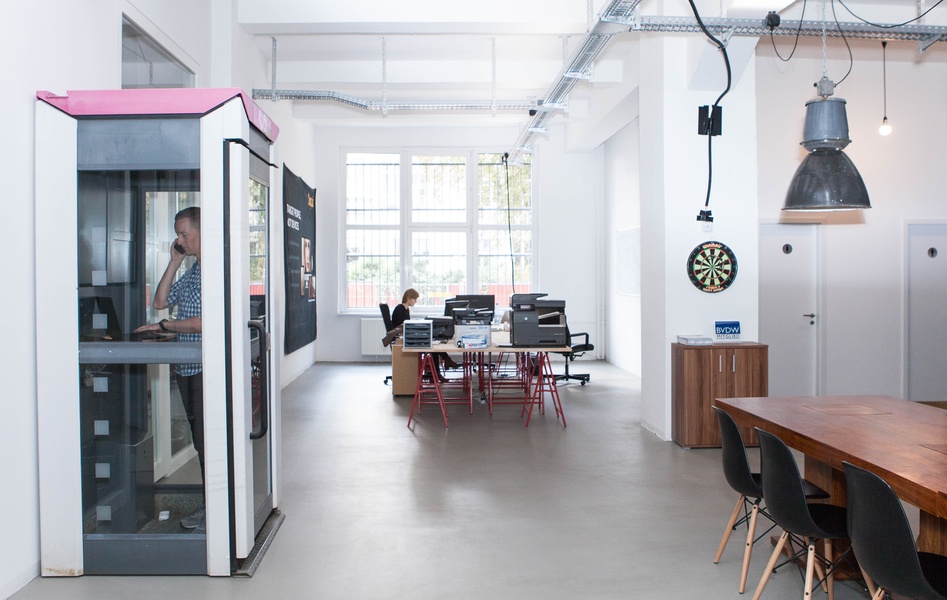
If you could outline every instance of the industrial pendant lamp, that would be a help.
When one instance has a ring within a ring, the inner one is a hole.
[[[845,100],[838,98],[829,98],[834,92],[835,83],[827,78],[825,58],[825,22],[823,18],[822,42],[823,46],[823,77],[816,85],[820,98],[807,102],[803,145],[809,152],[798,168],[791,181],[786,195],[783,211],[834,211],[868,209],[870,205],[866,187],[858,171],[843,149],[850,143]]]
[[[887,112],[886,95],[886,49],[887,41],[882,41],[883,53],[883,95],[884,115],[882,124],[879,128],[879,135],[886,136],[891,133],[892,128],[888,122]]]

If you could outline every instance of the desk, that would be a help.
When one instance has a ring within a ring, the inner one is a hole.
[[[417,387],[418,365],[418,354],[403,351],[402,340],[399,339],[391,343],[391,365],[392,387],[392,395],[396,396],[401,395],[414,395]]]
[[[842,462],[846,461],[870,470],[885,479],[902,500],[920,508],[919,550],[947,555],[947,410],[886,396],[827,396],[816,397],[718,398],[713,404],[726,411],[739,423],[760,428],[778,436],[787,444],[805,454],[805,477],[831,494],[830,503],[845,506],[845,483]]]
[[[431,348],[405,348],[401,351],[407,356],[413,353],[418,355],[418,370],[417,385],[408,422],[409,428],[416,409],[420,412],[421,404],[439,404],[445,427],[449,425],[446,404],[464,404],[469,406],[469,412],[473,414],[474,396],[477,391],[487,404],[491,415],[495,404],[516,404],[522,407],[521,413],[527,416],[525,426],[529,425],[533,409],[536,405],[544,413],[544,399],[547,394],[552,398],[557,418],[561,417],[563,428],[566,424],[556,382],[548,356],[549,352],[570,352],[569,347],[515,347],[507,345],[508,332],[493,332],[491,345],[484,348],[458,348],[452,343],[435,345]],[[440,352],[463,352],[462,377],[449,379],[445,382],[438,381],[434,354]],[[493,354],[503,355],[510,354],[516,357],[515,376],[504,380],[496,377],[496,367],[493,363]],[[494,395],[499,387],[516,390],[519,395]],[[459,391],[460,395],[448,395],[453,391]],[[533,361],[526,359],[535,353]],[[477,373],[476,381],[474,377],[475,369]]]

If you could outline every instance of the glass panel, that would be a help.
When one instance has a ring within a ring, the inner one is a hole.
[[[182,343],[173,336],[132,334],[137,326],[167,317],[168,311],[153,308],[152,297],[167,267],[170,244],[175,240],[173,217],[180,208],[200,204],[198,170],[175,171],[103,171],[78,173],[78,234],[77,263],[79,274],[78,304],[80,327],[80,409],[83,530],[86,534],[187,533],[178,522],[197,507],[202,499],[202,479],[190,438],[189,424],[169,364],[200,360],[200,342]],[[189,351],[188,360],[178,360]]]
[[[195,75],[156,41],[128,19],[123,17],[122,38],[122,87],[127,89],[132,88],[190,88],[195,86]]]
[[[268,245],[267,234],[267,206],[269,189],[258,181],[251,179],[249,185],[249,269],[251,319],[263,322],[265,329],[270,330],[266,321],[268,295],[267,278]],[[262,431],[265,392],[268,385],[268,354],[261,351],[259,330],[251,328],[252,351],[250,364],[251,382],[251,401],[252,429],[254,433]],[[271,492],[271,463],[269,435],[253,440],[253,489],[254,515],[269,516],[271,505],[267,502]]]
[[[346,223],[350,225],[398,225],[400,221],[401,195],[400,188],[400,154],[348,154],[346,170]]]
[[[467,237],[465,232],[417,232],[412,235],[412,255],[410,280],[421,296],[418,302],[418,306],[443,306],[446,299],[465,293],[467,288],[466,267],[466,241]]]
[[[437,157],[427,156],[413,156],[412,161],[412,222],[417,223],[463,223],[467,220],[466,183],[466,161],[464,157],[448,156]]]
[[[146,211],[145,227],[146,235],[146,286],[145,301],[147,306],[145,322],[156,322],[169,317],[169,310],[156,310],[152,305],[153,294],[168,264],[170,240],[175,239],[174,224],[174,215],[183,208],[199,205],[199,191],[156,191],[144,191]],[[160,478],[174,471],[173,464],[182,465],[194,457],[189,423],[175,379],[171,377],[168,367],[164,365],[154,365],[149,367],[148,378],[156,388],[163,408],[166,402],[170,410],[166,417],[163,410],[154,414],[155,429],[162,433],[155,438],[156,472]],[[193,262],[193,258],[187,258],[176,273],[175,279],[183,275]],[[166,433],[165,417],[170,419],[170,438]],[[165,381],[170,381],[170,387],[166,390],[162,389],[167,385]]]
[[[379,303],[395,299],[399,303],[402,296],[400,281],[401,255],[399,230],[369,230],[351,229],[346,232],[346,272],[348,307],[377,308]]]
[[[513,293],[531,293],[532,263],[531,230],[481,230],[479,234],[479,287],[476,294],[493,294],[501,305],[506,304]]]
[[[266,280],[267,252],[266,221],[268,194],[268,187],[254,180],[250,180],[250,204],[249,208],[250,240],[249,250],[250,262],[250,286],[251,302],[253,297],[265,296],[266,292],[265,285]],[[251,317],[258,318],[254,315],[251,309]]]
[[[505,165],[500,154],[480,154],[479,159],[479,169],[478,220],[481,225],[530,225],[532,212],[531,197],[532,188],[530,155],[524,156],[524,163],[520,165]]]

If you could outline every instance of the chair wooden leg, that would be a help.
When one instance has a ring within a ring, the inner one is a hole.
[[[784,547],[790,533],[784,531],[778,541],[762,576],[753,597],[753,600],[759,600],[759,599],[766,584]]]
[[[828,590],[826,582],[825,572],[820,561],[816,561],[814,565],[815,575],[821,583],[820,584],[823,591],[827,593]]]
[[[809,538],[807,546],[807,557],[803,600],[810,600],[812,596],[812,589],[813,575],[815,564],[815,541]]]
[[[872,580],[869,575],[865,572],[863,568],[859,565],[860,571],[861,569],[861,574],[871,597],[874,598],[877,591],[875,586]]]
[[[742,494],[738,499],[728,522],[713,562],[717,564],[720,559],[739,515],[740,510],[743,505],[745,498]]]
[[[827,587],[828,600],[834,600],[834,569],[830,565],[828,574],[825,582]],[[833,557],[833,548],[831,539],[824,539],[825,556],[826,560],[831,564]]]
[[[756,525],[759,512],[759,502],[754,502],[752,508],[745,546],[739,590],[739,593],[744,593],[745,589],[747,576],[751,558],[752,549],[754,541]]]

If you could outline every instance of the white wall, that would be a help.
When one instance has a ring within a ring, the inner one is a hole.
[[[35,309],[33,177],[33,121],[35,92],[40,89],[63,91],[72,88],[108,87],[116,84],[119,71],[120,30],[114,5],[89,0],[80,2],[62,0],[42,5],[23,3],[7,7],[6,20],[13,25],[0,38],[0,54],[6,57],[0,68],[2,110],[6,120],[4,142],[0,147],[0,180],[4,181],[6,197],[5,219],[13,225],[5,235],[8,248],[3,277],[17,292],[3,295],[0,302],[3,314],[7,315],[7,336],[16,343],[5,344],[0,353],[4,386],[4,435],[0,436],[0,455],[3,461],[4,494],[0,494],[0,511],[9,517],[5,537],[10,542],[0,546],[0,597],[6,597],[35,576],[39,570],[35,334]]]
[[[939,44],[920,57],[913,42],[888,42],[888,117],[895,130],[886,138],[876,132],[883,116],[881,50],[880,41],[852,41],[856,63],[850,76],[837,88],[835,96],[846,99],[852,143],[845,151],[864,177],[873,208],[862,213],[837,213],[827,217],[823,229],[824,241],[825,323],[824,360],[826,377],[823,394],[877,393],[903,396],[905,363],[903,357],[904,319],[903,288],[905,223],[910,220],[947,220],[947,204],[944,200],[947,178],[942,159],[947,153],[947,67],[943,62],[947,51]],[[767,141],[759,145],[760,218],[778,219],[788,183],[805,152],[800,146],[806,102],[814,97],[813,83],[822,75],[821,45],[811,39],[788,65],[775,58],[769,44],[761,44],[757,61],[758,119],[760,131]],[[829,46],[828,77],[839,80],[848,68],[848,55],[840,41]]]
[[[712,232],[705,232],[695,218],[704,205],[707,186],[707,137],[696,135],[697,106],[712,104],[727,82],[721,79],[716,92],[696,91],[689,88],[689,71],[679,67],[687,64],[691,44],[706,44],[705,40],[683,36],[643,37],[641,81],[642,288],[642,370],[648,375],[642,379],[642,424],[665,440],[670,438],[670,345],[680,333],[712,336],[714,320],[740,320],[744,340],[758,339],[758,252],[756,155],[755,78],[752,70],[735,77],[732,89],[723,101],[723,135],[713,138],[714,174],[710,208],[715,219]],[[736,252],[739,268],[735,282],[725,291],[709,295],[693,287],[684,268],[690,252],[700,243],[710,240],[720,241]]]
[[[606,257],[605,270],[606,288],[605,293],[606,303],[605,321],[606,325],[605,354],[610,362],[638,376],[642,376],[642,307],[640,290],[641,282],[641,213],[639,133],[639,120],[636,118],[605,142],[605,221]],[[638,295],[633,295],[618,289],[619,280],[627,287],[638,277]],[[637,249],[637,254],[627,251]],[[631,240],[637,240],[637,248]]]

